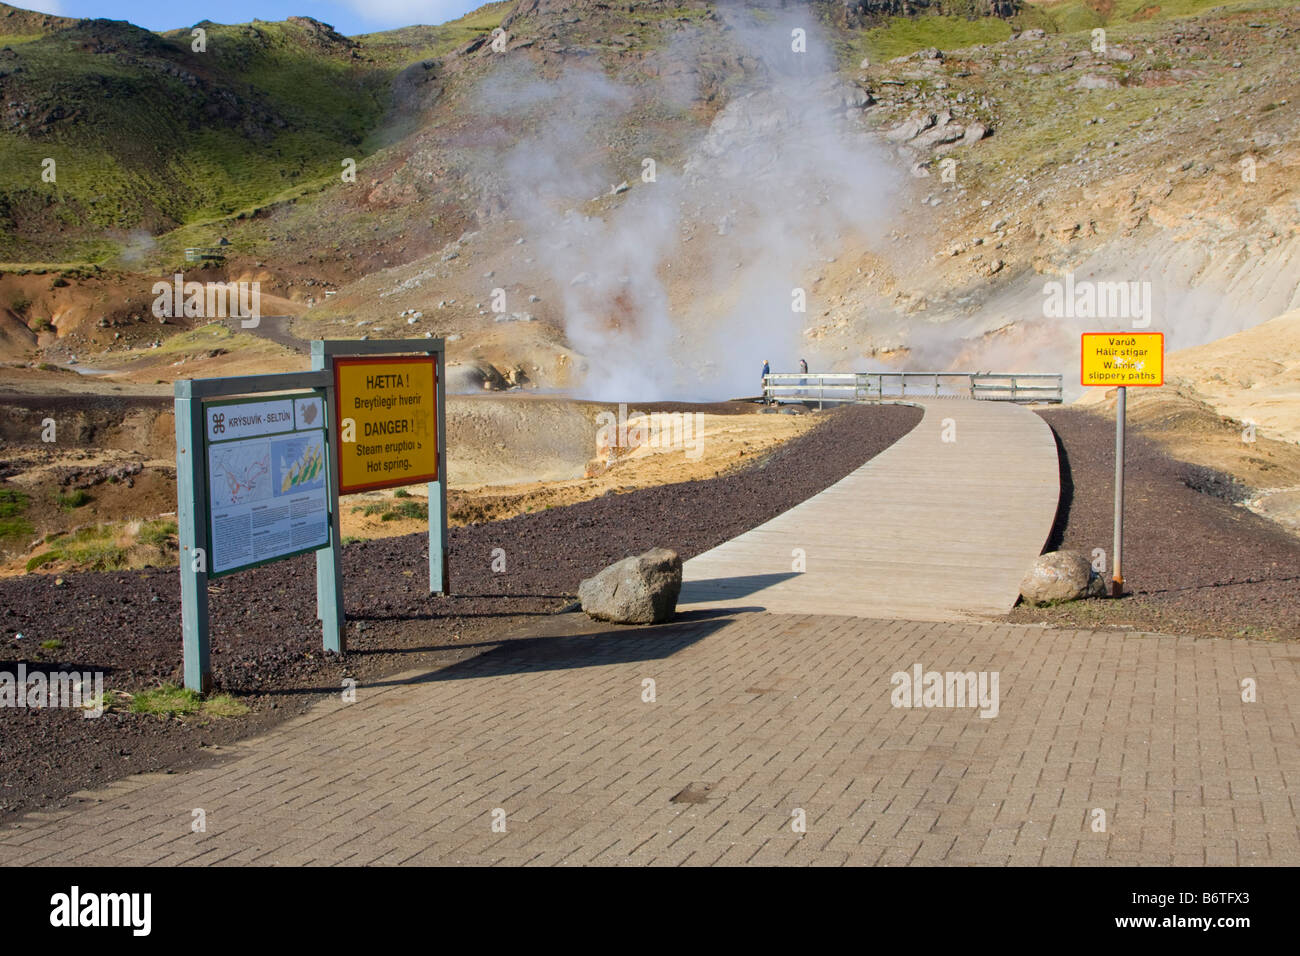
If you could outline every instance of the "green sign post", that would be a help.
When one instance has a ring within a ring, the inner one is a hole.
[[[208,579],[313,551],[317,554],[317,616],[322,625],[323,648],[341,653],[346,650],[339,521],[339,463],[350,420],[339,408],[333,356],[422,353],[436,360],[436,394],[426,397],[436,416],[437,478],[428,484],[430,592],[448,591],[445,451],[444,344],[441,340],[312,341],[313,371],[175,382],[178,515],[185,687],[204,693],[211,689]]]

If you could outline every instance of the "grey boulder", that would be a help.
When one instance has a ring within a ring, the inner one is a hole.
[[[668,549],[656,548],[642,554],[623,559],[580,583],[578,594],[582,610],[594,619],[627,624],[661,623],[673,618],[682,580],[682,560],[676,552]]]
[[[1035,605],[1105,595],[1105,582],[1093,569],[1087,557],[1076,551],[1058,551],[1040,555],[1022,581],[1020,587],[1021,596],[1027,604]]]
[[[1090,73],[1080,77],[1073,88],[1083,90],[1114,89],[1119,88],[1120,82],[1115,76],[1094,74]]]

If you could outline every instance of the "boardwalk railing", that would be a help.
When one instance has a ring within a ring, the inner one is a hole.
[[[769,401],[824,402],[869,402],[892,398],[955,397],[997,401],[1061,403],[1063,399],[1063,376],[1057,373],[931,372],[810,373],[770,373],[764,377],[764,398]]]

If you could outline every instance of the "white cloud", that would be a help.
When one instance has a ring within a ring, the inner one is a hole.
[[[418,24],[438,24],[457,18],[482,5],[481,0],[347,0],[348,5],[367,21],[386,27],[397,27]]]

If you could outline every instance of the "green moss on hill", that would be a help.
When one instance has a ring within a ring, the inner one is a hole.
[[[153,233],[234,214],[306,185],[331,180],[344,158],[362,159],[368,154],[368,139],[386,117],[393,77],[412,62],[451,50],[497,25],[511,4],[496,2],[455,23],[349,39],[308,18],[235,25],[201,22],[206,48],[198,51],[190,29],[155,34],[121,21],[19,17],[0,3],[0,30],[22,30],[0,36],[0,260],[100,260],[116,250],[108,235],[143,228]]]

